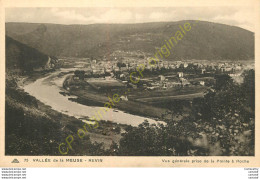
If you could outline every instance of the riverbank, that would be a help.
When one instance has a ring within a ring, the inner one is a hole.
[[[67,115],[72,116],[78,119],[85,117],[91,117],[95,115],[97,111],[101,110],[102,107],[90,106],[83,105],[75,102],[70,101],[69,98],[77,98],[71,95],[69,96],[60,93],[63,92],[67,92],[63,88],[62,84],[64,79],[68,74],[61,76],[61,71],[56,72],[52,73],[46,77],[41,78],[30,84],[26,86],[24,86],[24,90],[31,95],[35,97],[42,102],[47,105],[52,107],[52,109]],[[103,121],[110,121],[114,123],[126,125],[137,126],[142,123],[146,120],[150,123],[157,123],[156,121],[149,118],[139,116],[126,113],[122,111],[117,111],[109,110],[103,117]],[[107,97],[106,100],[107,103]]]
[[[76,139],[77,130],[85,124],[84,122],[76,118],[57,111],[50,106],[32,96],[23,90],[24,87],[35,82],[40,78],[48,76],[50,74],[48,73],[28,77],[12,76],[12,78],[7,77],[6,81],[6,109],[5,113],[6,117],[6,143],[5,147],[6,155],[24,155],[28,156],[35,155],[60,155],[58,148],[59,144],[63,142],[69,134],[75,136],[75,146],[73,151],[68,155],[110,155],[109,149],[113,143],[119,143],[121,136],[121,132],[123,132],[126,125],[117,124],[109,121],[100,121],[100,127],[96,129],[91,130],[84,139]],[[19,81],[19,86],[18,84],[14,81]]]

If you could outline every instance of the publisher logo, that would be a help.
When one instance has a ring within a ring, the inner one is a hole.
[[[18,159],[14,159],[11,163],[19,163]]]

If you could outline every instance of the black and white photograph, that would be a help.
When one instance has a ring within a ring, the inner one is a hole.
[[[5,7],[5,142],[4,156],[127,156],[131,157],[194,156],[255,156],[255,28],[254,9],[250,6],[210,6],[192,7],[188,6],[164,7]],[[102,162],[102,159],[95,158],[95,162]]]

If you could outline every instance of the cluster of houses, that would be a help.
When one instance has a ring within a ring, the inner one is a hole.
[[[166,69],[180,69],[187,70],[196,69],[200,74],[219,71],[217,72],[226,72],[232,74],[239,72],[243,69],[243,65],[241,63],[233,62],[221,62],[215,61],[217,62],[202,61],[198,62],[194,61],[171,61],[161,60],[156,63],[152,65],[147,57],[142,58],[126,57],[122,58],[116,57],[111,57],[111,59],[104,58],[102,61],[92,60],[89,67],[89,72],[91,72],[94,74],[102,74],[114,72],[126,72],[130,70],[135,70],[140,64],[144,65],[145,69],[152,70],[159,70],[163,68]]]
[[[167,89],[175,87],[181,87],[190,85],[190,83],[184,76],[183,72],[178,72],[177,74],[177,78],[176,76],[169,76],[167,77],[163,75],[159,75],[158,78],[160,80],[151,80],[151,79],[146,81],[147,83],[143,86],[150,90],[159,89]],[[142,80],[145,81],[145,80],[146,79]]]
[[[142,83],[138,84],[143,86],[145,88],[152,90],[158,88],[162,89],[166,89],[179,86],[199,85],[204,86],[206,82],[202,80],[196,81],[189,81],[184,77],[184,73],[189,73],[192,69],[196,74],[217,73],[226,73],[232,76],[236,76],[236,74],[240,74],[243,69],[243,64],[236,62],[223,62],[215,61],[215,62],[203,60],[199,61],[194,60],[186,61],[171,61],[161,60],[153,65],[149,64],[149,60],[145,55],[140,52],[135,52],[137,57],[133,57],[132,53],[125,52],[123,53],[127,54],[124,58],[117,55],[122,54],[121,50],[117,53],[116,53],[110,57],[110,60],[106,57],[102,60],[90,60],[84,68],[78,69],[84,71],[86,75],[98,75],[109,76],[109,78],[119,79],[123,83],[132,87],[133,88],[137,88],[137,85],[129,83],[129,75],[130,71],[136,71],[137,67],[142,64],[146,70],[159,70],[163,68],[166,69],[176,69],[177,77],[173,78],[169,77],[169,78],[162,75],[159,75],[157,80],[141,79]],[[139,55],[143,55],[142,59]]]

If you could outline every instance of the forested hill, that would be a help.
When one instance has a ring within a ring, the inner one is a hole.
[[[31,71],[38,68],[45,68],[46,65],[48,61],[49,57],[48,55],[42,53],[36,49],[29,47],[28,46],[17,41],[7,36],[6,37],[6,67],[10,70],[27,71]]]
[[[68,25],[48,24],[26,23],[6,23],[6,33],[11,37],[40,51],[49,55],[72,57],[81,57],[102,56],[106,54],[110,54],[116,50],[135,51],[139,50],[148,53],[153,54],[156,52],[156,48],[160,48],[165,43],[164,40],[167,40],[179,30],[179,25],[183,25],[188,22],[192,25],[191,30],[185,34],[183,38],[175,47],[168,59],[199,59],[214,60],[219,59],[242,60],[254,59],[254,33],[238,27],[203,21],[199,21],[194,27],[195,21],[191,21],[166,22],[142,23],[138,24],[104,24],[82,25]]]

